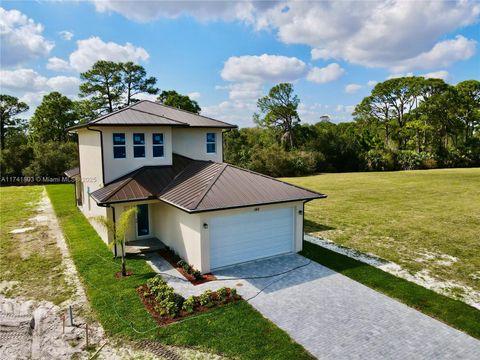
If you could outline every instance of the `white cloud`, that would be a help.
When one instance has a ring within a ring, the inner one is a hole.
[[[51,57],[53,58],[49,58],[47,63],[46,66],[47,69],[56,71],[67,70],[71,70],[70,64],[66,61],[60,58],[56,57]]]
[[[252,100],[232,100],[228,101],[224,101],[215,105],[203,106],[201,114],[207,116],[220,120],[235,124],[241,127],[252,126],[253,124],[252,118],[254,113],[256,110],[256,101]]]
[[[196,91],[189,93],[188,95],[190,99],[197,100],[201,97],[201,93]]]
[[[345,86],[345,92],[348,93],[354,93],[361,89],[362,87],[362,85],[352,83]]]
[[[135,95],[135,98],[139,100],[146,100],[153,101],[153,102],[157,101],[158,94],[138,93],[140,94]]]
[[[442,67],[447,67],[460,60],[467,60],[475,54],[476,45],[476,41],[468,39],[460,35],[452,40],[446,40],[438,43],[430,50],[422,53],[414,57],[404,61],[393,67],[393,71],[405,71],[415,69],[428,69]]]
[[[74,37],[74,36],[73,32],[68,31],[64,30],[65,31],[60,31],[59,34],[60,35],[62,39],[69,41]]]
[[[295,57],[287,57],[285,56],[264,54],[259,56],[253,55],[248,55],[235,57],[231,57],[225,61],[221,74],[222,78],[227,81],[234,82],[225,87],[217,86],[216,89],[229,89],[229,98],[233,100],[248,99],[256,99],[262,95],[263,91],[263,85],[266,83],[291,82],[301,78],[305,75],[308,69],[306,64],[301,60]]]
[[[368,86],[372,86],[372,87],[376,85],[378,82],[379,81],[373,80],[369,80],[367,83]]]
[[[0,70],[0,87],[4,89],[16,91],[39,90],[43,89],[46,84],[47,78],[41,75],[35,71],[31,69],[19,69],[15,70]]]
[[[259,56],[248,56],[230,57],[225,63],[221,73],[222,78],[228,81],[257,82],[268,82],[292,81],[302,77],[305,73],[307,68],[305,63],[296,57],[288,57],[284,56],[263,54]]]
[[[360,2],[356,1],[318,2],[301,1],[288,3],[288,11],[283,11],[286,5],[280,4],[262,14],[264,27],[277,30],[279,38],[284,42],[306,44],[314,48],[311,53],[313,59],[341,59],[354,63],[372,67],[385,67],[392,68],[410,62],[410,69],[422,64],[411,60],[422,54],[434,49],[438,38],[459,28],[476,23],[480,13],[480,3],[473,1],[425,1],[419,2],[392,0],[390,1]],[[442,55],[457,60],[466,57],[443,53]],[[436,58],[435,64],[443,63],[441,59]],[[430,61],[423,66],[434,66]]]
[[[353,112],[355,108],[355,105],[337,105],[336,107],[336,111],[340,113],[346,113],[351,115]]]
[[[229,99],[257,99],[263,95],[263,87],[261,83],[251,82],[247,82],[243,83],[237,83],[229,85]]]
[[[80,78],[69,76],[57,76],[48,78],[31,69],[18,69],[14,70],[0,70],[0,87],[8,92],[20,97],[23,99],[32,107],[37,105],[44,95],[52,91],[58,91],[67,96],[75,98],[77,96],[80,83]]]
[[[387,80],[395,78],[405,77],[409,77],[414,76],[413,72],[408,72],[410,73],[396,73],[390,74],[387,78]]]
[[[92,0],[99,12],[117,12],[133,20],[144,22],[162,18],[175,18],[181,16],[190,16],[200,21],[218,20],[229,21],[239,21],[251,25],[257,30],[265,29],[275,32],[280,40],[288,44],[305,44],[313,48],[311,54],[313,59],[340,59],[365,66],[389,68],[395,71],[408,71],[423,63],[412,60],[420,55],[432,51],[441,37],[460,28],[474,24],[478,21],[480,13],[480,2],[472,0],[447,1],[449,0],[427,1],[380,0],[365,2],[359,1],[258,1],[218,2],[182,1],[172,2]],[[437,67],[444,63],[461,60],[467,56],[468,52],[461,56],[443,53],[447,60],[436,58]],[[392,69],[402,66],[405,61],[408,65],[404,70]],[[422,68],[426,68],[428,61]]]
[[[47,56],[54,46],[54,43],[45,39],[42,34],[43,32],[43,26],[35,22],[17,10],[6,10],[0,7],[0,40],[2,51],[0,56],[2,66],[15,66],[29,61],[38,57]]]
[[[341,66],[336,63],[332,63],[322,68],[315,67],[311,69],[307,76],[307,80],[318,83],[325,83],[334,81],[342,77],[345,71]]]
[[[139,22],[147,22],[155,20],[159,18],[176,18],[182,16],[191,16],[201,21],[222,20],[227,21],[240,20],[250,23],[254,21],[254,14],[257,8],[262,9],[269,8],[275,4],[271,2],[261,2],[239,1],[235,2],[223,1],[133,1],[99,0],[89,0],[94,3],[95,7],[98,12],[116,12],[121,14],[127,18]]]
[[[428,78],[432,78],[441,79],[445,81],[449,79],[449,75],[448,71],[444,70],[439,70],[441,71],[432,72],[420,75],[421,76],[428,79]]]
[[[49,69],[62,70],[69,68],[81,72],[87,71],[97,60],[106,60],[118,62],[122,62],[131,61],[135,62],[146,61],[149,59],[149,53],[143,48],[137,47],[130,43],[122,45],[112,42],[104,42],[100,37],[91,37],[87,39],[77,41],[77,48],[74,52],[70,54],[68,61],[57,58],[50,58],[47,66]]]
[[[53,91],[57,91],[63,94],[68,94],[69,96],[78,94],[79,88],[81,82],[79,78],[70,76],[54,76],[56,77],[49,78],[46,83],[49,88]]]

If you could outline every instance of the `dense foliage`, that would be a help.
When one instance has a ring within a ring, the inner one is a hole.
[[[425,79],[421,77],[406,77],[388,80],[375,86],[371,94],[355,107],[354,122],[335,124],[324,117],[317,123],[300,125],[296,113],[298,98],[293,95],[291,86],[275,86],[268,95],[258,101],[259,111],[267,114],[264,121],[257,121],[258,127],[233,130],[225,135],[225,161],[273,176],[295,176],[323,172],[368,171],[427,169],[441,167],[465,167],[480,166],[480,81],[468,80],[452,86],[439,79]],[[277,100],[280,88],[288,89],[288,96],[281,96],[281,102]],[[285,114],[291,114],[289,119],[295,119],[285,126]],[[270,112],[265,104],[274,109]]]
[[[316,124],[302,124],[297,110],[300,103],[292,84],[282,83],[271,88],[267,95],[257,101],[258,112],[252,117],[256,127],[229,131],[225,135],[225,161],[273,176],[298,176],[321,172],[374,171],[428,169],[440,167],[467,167],[480,166],[480,80],[467,80],[452,86],[439,79],[428,79],[414,76],[390,79],[376,85],[368,96],[357,105],[353,114],[354,122],[335,124],[326,116],[321,116]],[[79,86],[80,101],[73,101],[57,92],[47,94],[28,123],[19,116],[28,110],[28,105],[9,95],[0,95],[1,144],[0,163],[2,176],[40,176],[57,177],[62,175],[63,171],[78,164],[78,156],[74,136],[65,132],[69,126],[121,108],[138,100],[138,94],[157,94],[156,78],[147,76],[144,67],[131,63],[117,63],[106,61],[99,61],[80,76],[84,82]],[[197,102],[173,90],[164,90],[158,95],[157,102],[199,114],[201,109]]]

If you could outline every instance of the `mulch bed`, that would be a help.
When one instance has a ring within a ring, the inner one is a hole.
[[[118,280],[119,279],[126,277],[132,276],[134,273],[130,271],[128,271],[126,272],[126,276],[123,276],[121,271],[120,271],[115,274],[115,276]]]
[[[202,274],[202,278],[198,279],[184,270],[183,267],[179,266],[173,257],[170,251],[166,249],[163,249],[158,252],[160,256],[161,256],[166,260],[179,272],[188,280],[191,284],[196,285],[202,284],[207,282],[212,281],[217,279],[212,273]]]
[[[159,325],[163,326],[183,319],[190,316],[195,315],[206,312],[219,306],[241,300],[241,297],[231,298],[223,303],[217,303],[212,307],[207,307],[199,305],[195,307],[193,313],[188,313],[182,310],[180,312],[176,317],[167,316],[163,316],[158,313],[155,308],[157,302],[154,296],[149,293],[148,285],[144,284],[136,289],[136,291],[140,297],[140,298],[146,309],[153,317]],[[217,294],[214,291],[213,294]]]

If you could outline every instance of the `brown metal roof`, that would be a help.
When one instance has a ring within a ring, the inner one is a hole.
[[[147,100],[142,100],[127,107],[102,116],[89,122],[71,127],[67,130],[71,130],[88,126],[110,126],[114,125],[121,126],[137,126],[146,125],[196,127],[234,128],[237,126],[192,113]]]
[[[172,120],[187,124],[192,127],[210,127],[233,128],[237,126],[230,124],[186,111],[154,102],[145,100],[134,104],[132,108],[142,111],[159,115]]]
[[[100,204],[104,204],[152,199],[158,199],[189,212],[198,212],[276,203],[323,198],[327,196],[270,177],[234,166],[229,164],[195,160],[174,154],[173,166],[156,166],[145,167],[126,175],[94,192],[90,195]]]
[[[165,189],[180,172],[193,161],[188,158],[174,154],[174,158],[173,165],[169,166],[146,166],[123,176],[107,184],[102,188],[91,193],[91,195],[98,204],[103,204],[143,200],[150,199],[157,199],[159,194]]]
[[[75,168],[70,169],[64,172],[64,173],[67,177],[71,178],[80,174],[80,170],[79,167],[75,167]]]

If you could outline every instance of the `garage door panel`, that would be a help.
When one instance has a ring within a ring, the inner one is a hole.
[[[228,216],[221,216],[210,219],[210,260],[212,269],[238,263],[289,252],[293,251],[294,232],[293,229],[293,207],[262,211],[244,213]]]

